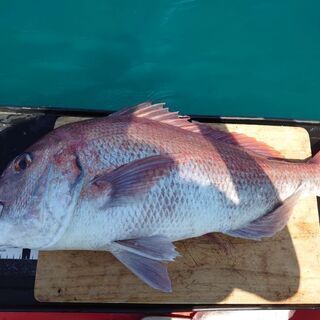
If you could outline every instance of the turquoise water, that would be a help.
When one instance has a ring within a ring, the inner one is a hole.
[[[241,0],[157,0],[33,1],[0,0],[0,104],[64,106],[99,109],[116,109],[146,100],[165,101],[183,113],[237,116],[282,117],[300,119],[320,120],[320,1],[316,0]]]

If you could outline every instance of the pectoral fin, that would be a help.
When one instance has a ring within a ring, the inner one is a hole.
[[[286,225],[292,213],[294,207],[297,202],[302,195],[302,191],[298,190],[298,191],[288,198],[277,208],[273,211],[256,220],[253,221],[246,226],[240,229],[235,230],[231,230],[225,233],[230,236],[248,239],[256,240],[260,240],[264,237],[272,237],[276,233],[282,230]]]
[[[117,259],[121,262],[138,277],[147,284],[153,288],[166,292],[171,292],[171,282],[168,273],[165,261],[173,261],[178,254],[170,240],[162,236],[154,236],[138,239],[123,240],[114,242],[111,246],[111,251]]]
[[[98,192],[105,195],[107,200],[103,208],[110,206],[117,205],[134,199],[144,194],[162,177],[173,167],[174,163],[173,159],[166,155],[155,155],[127,163],[113,170],[94,178],[91,182],[89,187],[93,187],[98,188]]]

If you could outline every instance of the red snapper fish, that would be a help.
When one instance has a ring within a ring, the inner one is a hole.
[[[167,292],[171,292],[171,283],[167,271],[166,262],[174,260],[177,256],[173,242],[214,232],[220,232],[231,236],[257,240],[272,236],[286,225],[295,204],[300,197],[309,194],[319,194],[319,155],[304,163],[296,163],[279,159],[279,154],[268,146],[242,134],[226,133],[202,124],[191,123],[187,117],[179,117],[177,113],[170,112],[161,104],[144,103],[134,107],[128,108],[104,118],[92,119],[66,125],[49,133],[13,160],[0,177],[0,229],[0,245],[7,247],[25,247],[42,250],[108,250],[138,277],[152,287]]]

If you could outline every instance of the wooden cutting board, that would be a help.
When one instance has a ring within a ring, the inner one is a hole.
[[[168,266],[173,285],[173,292],[169,294],[163,293],[150,288],[139,280],[108,252],[82,252],[78,251],[52,252],[40,252],[35,285],[35,298],[43,302],[79,302],[189,304],[250,304],[254,305],[269,304],[316,304],[320,302],[320,231],[316,197],[312,196],[301,200],[296,207],[287,227],[274,237],[260,241],[243,240],[224,236],[205,236],[175,243],[182,256]],[[304,159],[310,157],[310,144],[308,134],[303,128],[273,126],[220,124],[215,126],[227,130],[245,133],[269,144],[289,159]]]

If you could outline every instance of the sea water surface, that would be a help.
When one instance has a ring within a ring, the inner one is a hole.
[[[74,0],[35,1],[0,0],[0,104],[102,109],[117,109],[147,100],[164,101],[183,114],[200,114],[230,116],[252,116],[320,120],[320,1],[314,0],[147,0]]]

